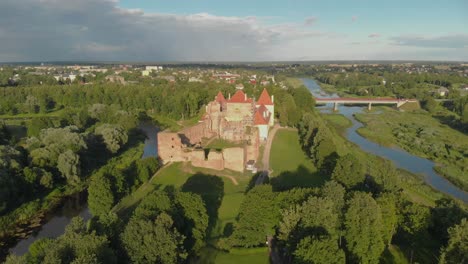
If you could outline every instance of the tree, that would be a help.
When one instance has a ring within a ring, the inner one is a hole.
[[[26,263],[101,263],[117,263],[113,250],[109,246],[109,242],[105,236],[96,235],[94,231],[89,231],[86,227],[84,220],[80,217],[75,217],[66,228],[63,235],[55,239],[39,239],[30,246],[28,254],[25,255]]]
[[[202,198],[198,194],[176,191],[174,195],[175,208],[172,215],[175,223],[175,225],[179,232],[187,238],[184,242],[184,248],[191,253],[198,254],[200,250],[205,244],[206,233],[208,226],[208,217],[206,208]]]
[[[327,236],[315,237],[308,236],[302,239],[299,243],[296,250],[294,252],[294,263],[315,263],[313,264],[345,263],[345,255],[344,251],[339,248],[336,239],[333,239]]]
[[[141,159],[137,161],[136,162],[138,177],[141,182],[145,182],[156,172],[159,167],[159,163],[157,158],[153,157],[146,157],[148,158]]]
[[[174,223],[171,217],[165,213],[161,213],[154,222],[146,220],[131,219],[124,232],[122,235],[122,242],[132,262],[139,263],[166,263],[170,264],[175,263],[180,263],[188,256],[182,245],[184,238],[174,227]]]
[[[92,177],[88,190],[88,202],[89,208],[91,212],[94,216],[99,216],[108,213],[111,209],[114,204],[114,194],[112,190],[112,185],[106,174],[102,173],[98,173]]]
[[[427,96],[423,101],[422,103],[422,107],[426,110],[432,114],[435,113],[436,109],[438,105],[438,104],[431,96]]]
[[[350,189],[354,187],[360,183],[364,181],[365,177],[363,169],[360,161],[351,154],[346,154],[348,155],[343,156],[338,159],[335,167],[332,174],[332,179],[343,184],[346,188]]]
[[[430,211],[428,207],[413,203],[407,202],[403,204],[401,211],[400,223],[399,226],[406,232],[411,235],[413,235],[419,232],[423,231],[427,229],[430,223]]]
[[[124,128],[119,125],[105,124],[102,125],[97,127],[95,131],[95,133],[102,136],[106,145],[107,148],[110,152],[115,153],[125,144],[126,144],[128,140],[128,136]]]
[[[398,221],[397,209],[396,204],[396,197],[392,194],[388,193],[384,193],[376,200],[379,205],[381,210],[382,216],[382,227],[383,239],[386,244],[391,245],[392,238],[395,233],[397,229]]]
[[[442,249],[440,258],[439,263],[442,264],[468,263],[468,221],[465,217],[458,226],[456,225],[448,229],[449,238],[447,246]]]
[[[80,173],[81,175],[80,166],[80,159],[78,155],[74,153],[70,150],[68,150],[63,153],[59,155],[58,159],[57,166],[58,169],[67,180],[68,182],[72,184],[76,184],[80,182]]]
[[[274,234],[274,228],[280,218],[278,207],[276,203],[276,195],[273,193],[271,185],[260,185],[255,187],[248,192],[241,205],[239,211],[238,221],[235,225],[235,228],[231,238],[234,245],[246,247],[253,247],[265,243],[266,237]]]
[[[377,263],[384,249],[385,245],[382,236],[382,218],[380,209],[377,203],[368,193],[356,192],[348,202],[348,209],[345,215],[345,219],[344,223],[345,227],[345,232],[346,244],[348,251],[352,254],[352,258],[357,262],[362,263]]]

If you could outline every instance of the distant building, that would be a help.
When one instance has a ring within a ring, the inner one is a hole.
[[[175,77],[173,76],[168,75],[166,76],[160,76],[159,78],[167,80],[169,82],[175,82]]]
[[[190,77],[188,80],[188,82],[202,82],[204,81],[196,77]]]
[[[109,75],[105,77],[105,80],[113,83],[117,83],[124,84],[126,83],[124,77],[117,75]]]
[[[244,85],[242,84],[237,84],[235,88],[238,90],[243,90],[244,89]]]
[[[142,73],[142,76],[149,76],[151,71],[149,70],[144,70],[140,73]]]
[[[158,71],[163,70],[163,67],[161,66],[147,66],[144,68],[148,71]]]
[[[445,96],[449,93],[449,89],[445,87],[441,87],[439,88],[434,92],[438,95],[441,96]]]
[[[68,81],[72,82],[76,79],[76,75],[74,74],[62,74],[60,75],[55,75],[54,77],[56,81],[63,81],[70,80]]]

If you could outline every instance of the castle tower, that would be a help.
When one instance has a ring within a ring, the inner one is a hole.
[[[256,107],[258,108],[262,105],[264,105],[268,110],[271,114],[271,116],[269,120],[269,126],[273,126],[274,124],[274,97],[269,95],[267,90],[264,88],[257,102],[256,103]]]

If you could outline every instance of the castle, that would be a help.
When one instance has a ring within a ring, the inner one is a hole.
[[[206,112],[197,125],[185,129],[179,132],[158,132],[158,155],[163,163],[179,161],[190,161],[193,166],[209,168],[218,170],[229,169],[242,172],[245,168],[254,169],[259,153],[259,145],[267,139],[269,130],[274,124],[274,97],[269,95],[265,88],[256,102],[255,98],[250,98],[241,90],[237,90],[235,94],[226,99],[221,92],[206,106]],[[239,143],[239,147],[224,148],[219,152],[212,150],[208,152],[203,149],[202,140],[215,138],[223,139],[232,142]]]

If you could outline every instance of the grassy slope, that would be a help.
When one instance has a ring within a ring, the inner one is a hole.
[[[313,163],[302,150],[299,143],[299,138],[297,131],[289,130],[279,130],[276,134],[273,142],[270,157],[270,168],[272,168],[272,184],[288,188],[293,187],[313,187],[320,186],[326,180],[323,176],[319,175]]]
[[[464,156],[468,149],[468,136],[445,125],[440,124],[440,122],[428,114],[422,112],[418,113],[400,112],[387,108],[383,108],[384,114],[357,114],[356,118],[365,124],[365,127],[358,129],[358,133],[372,141],[388,146],[397,146],[412,154],[433,160],[439,164],[437,170],[453,182],[468,191],[468,179],[467,175],[468,161]],[[385,114],[385,118],[381,117]]]

